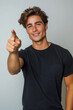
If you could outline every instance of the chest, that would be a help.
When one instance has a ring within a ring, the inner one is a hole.
[[[40,53],[34,54],[35,53],[29,55],[29,60],[30,68],[31,68],[33,72],[36,76],[37,77],[40,79],[43,78],[51,80],[56,80],[57,78],[60,79],[62,78],[63,72],[63,65],[59,56],[55,53],[50,53],[42,54]]]

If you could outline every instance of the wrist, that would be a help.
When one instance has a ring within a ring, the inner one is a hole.
[[[13,52],[9,52],[9,54],[18,54],[18,48],[17,50]]]

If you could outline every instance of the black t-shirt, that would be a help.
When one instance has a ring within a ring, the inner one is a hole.
[[[50,47],[46,48],[48,49],[41,50],[37,50],[32,47],[32,45],[23,50],[21,49],[19,52],[19,57],[21,57],[24,61],[24,66],[22,68],[23,73],[25,81],[24,85],[23,96],[22,103],[23,101],[23,110],[63,110],[61,103],[61,86],[63,77],[65,77],[73,73],[73,59],[69,51],[66,49],[55,44],[51,43]]]

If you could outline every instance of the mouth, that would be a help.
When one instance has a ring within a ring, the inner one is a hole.
[[[32,34],[32,35],[36,37],[39,36],[40,33],[36,33]]]

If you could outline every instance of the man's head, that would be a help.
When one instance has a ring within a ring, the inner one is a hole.
[[[28,34],[30,38],[33,42],[38,42],[42,41],[46,38],[46,34],[48,19],[47,21],[48,17],[45,13],[46,12],[44,12],[38,7],[34,7],[32,8],[26,9],[21,15],[20,20],[19,18],[19,23],[23,25],[25,27]]]
[[[26,28],[27,21],[29,17],[35,15],[39,16],[42,20],[44,24],[48,23],[48,17],[44,11],[43,11],[38,7],[32,7],[34,8],[29,8],[24,11],[21,15],[20,20],[19,18],[18,22],[23,25],[24,28]]]

